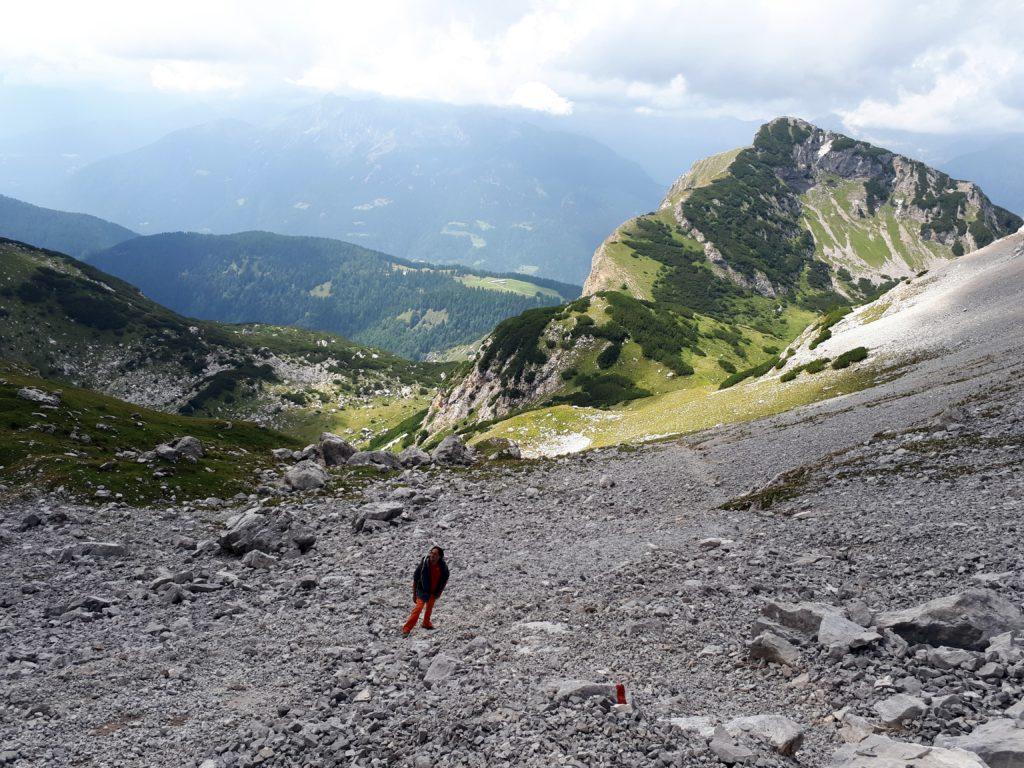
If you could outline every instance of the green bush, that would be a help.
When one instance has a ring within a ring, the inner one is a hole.
[[[576,383],[581,387],[581,391],[553,398],[550,402],[554,404],[562,403],[571,405],[604,408],[623,402],[648,396],[650,392],[636,386],[633,381],[619,374],[589,374],[578,377]]]
[[[719,390],[729,388],[743,381],[748,378],[761,376],[768,372],[779,362],[778,358],[773,358],[761,364],[735,373],[726,378],[719,386]]]
[[[613,342],[606,346],[597,357],[596,362],[599,369],[606,369],[612,367],[619,359],[622,349],[622,344]]]
[[[850,350],[839,355],[832,363],[832,368],[838,370],[846,368],[853,363],[862,361],[868,358],[868,350],[862,346]]]
[[[731,374],[736,373],[737,369],[733,363],[727,359],[723,358],[719,358],[717,361],[718,364],[722,369]]]
[[[831,338],[832,334],[831,330],[827,328],[821,330],[817,336],[812,340],[809,346],[810,350],[816,349],[821,344]]]

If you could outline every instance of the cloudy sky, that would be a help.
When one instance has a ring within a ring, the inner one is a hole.
[[[596,108],[651,114],[760,119],[783,113],[836,116],[851,132],[893,128],[933,134],[1024,130],[1024,55],[1018,34],[1024,27],[1024,2],[938,0],[930,2],[785,0],[712,3],[677,0],[608,0],[515,2],[375,0],[371,2],[145,2],[37,0],[5,6],[0,71],[3,86],[101,87],[120,91],[188,94],[198,98],[231,98],[275,91],[361,93],[469,104],[518,106],[558,116]]]

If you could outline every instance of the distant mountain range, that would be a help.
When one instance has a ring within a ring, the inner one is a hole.
[[[227,235],[205,235],[180,232],[133,238],[90,256],[88,262],[141,288],[148,297],[185,315],[228,322],[259,322],[329,331],[414,359],[479,340],[499,321],[530,308],[561,303],[579,295],[579,286],[522,275],[499,275],[455,266],[443,267],[400,259],[339,240],[249,232]]]
[[[490,270],[536,273],[578,283],[586,275],[592,250],[622,218],[652,209],[661,190],[642,169],[596,141],[523,123],[497,111],[422,104],[328,98],[267,126],[226,119],[173,133],[146,147],[91,163],[71,174],[54,197],[63,208],[86,211],[145,233],[180,230],[220,233],[257,229],[290,234],[334,237],[412,259],[469,265]]]
[[[985,188],[993,200],[1018,213],[1024,213],[1024,136],[1018,135],[999,140],[982,149],[961,155],[941,164],[942,168],[954,176],[972,179]]]

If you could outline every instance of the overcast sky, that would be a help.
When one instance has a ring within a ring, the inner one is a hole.
[[[288,91],[313,95],[329,92],[421,98],[459,104],[513,105],[554,115],[597,108],[652,114],[758,120],[785,113],[812,117],[830,114],[853,133],[892,129],[934,134],[1024,131],[1024,2],[897,2],[893,0],[720,2],[598,0],[519,2],[373,0],[369,2],[243,2],[35,1],[5,4],[0,52],[0,77],[4,86],[95,88],[222,99]]]

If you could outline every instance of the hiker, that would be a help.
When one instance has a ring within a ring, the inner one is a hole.
[[[435,545],[416,567],[413,579],[413,597],[416,604],[402,630],[403,636],[408,636],[416,624],[421,612],[425,608],[422,624],[423,629],[432,630],[431,615],[435,602],[443,592],[449,577],[449,570],[445,562],[443,549]]]

